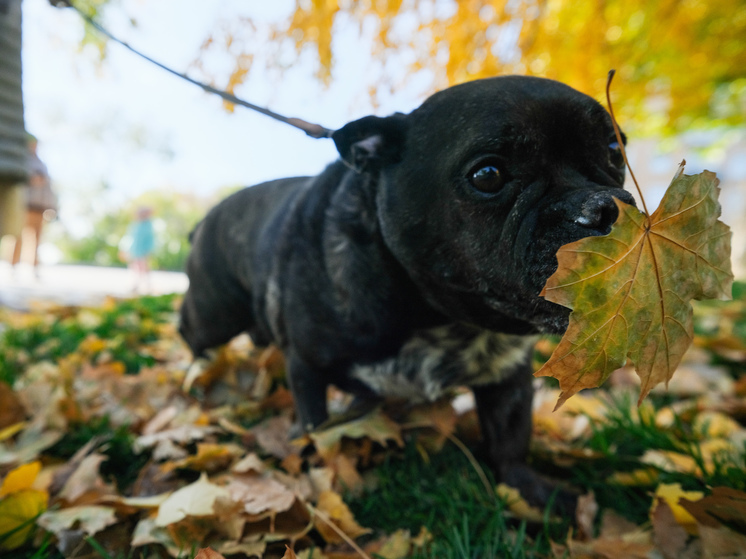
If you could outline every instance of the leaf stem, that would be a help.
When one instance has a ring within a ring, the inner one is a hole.
[[[630,175],[636,187],[642,203],[646,219],[646,228],[650,229],[650,214],[647,208],[644,197],[627,157],[624,143],[622,139],[620,130],[614,114],[613,108],[610,96],[610,88],[612,80],[615,74],[615,70],[611,69],[608,74],[606,89],[606,95],[608,107],[617,141],[620,147],[624,161],[630,173]]]
[[[311,513],[321,519],[326,524],[357,553],[364,559],[372,559],[369,555],[358,546],[352,538],[345,533],[342,529],[338,527],[328,515],[309,503],[305,503],[306,506]]]
[[[491,485],[484,471],[474,456],[463,442],[455,436],[449,433],[439,430],[441,434],[454,444],[466,457],[477,474],[486,491],[487,495],[490,496],[493,503],[497,500],[494,488]]]

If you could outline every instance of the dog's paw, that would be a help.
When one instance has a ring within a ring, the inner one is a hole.
[[[520,494],[530,505],[544,509],[549,507],[551,512],[566,518],[575,518],[577,507],[577,500],[580,495],[571,488],[552,481],[540,475],[526,464],[514,464],[505,468],[500,480],[504,483],[519,490]]]

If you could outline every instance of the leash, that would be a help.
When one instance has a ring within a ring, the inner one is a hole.
[[[230,93],[216,88],[194,79],[167,66],[149,57],[118,38],[81,10],[69,0],[48,0],[56,7],[70,7],[86,22],[105,36],[142,58],[164,70],[188,82],[198,86],[205,91],[219,96],[225,100],[252,110],[301,130],[314,139],[331,138],[333,131],[318,124],[310,123],[300,118],[288,117],[279,114],[241,99]]]

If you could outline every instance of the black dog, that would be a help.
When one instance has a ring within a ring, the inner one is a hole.
[[[556,250],[563,244],[588,236],[607,234],[618,213],[612,197],[635,203],[623,188],[624,166],[608,113],[591,98],[555,81],[538,78],[507,76],[465,83],[437,93],[412,113],[381,118],[371,116],[349,123],[332,135],[342,159],[315,177],[281,179],[242,190],[216,206],[194,230],[188,268],[190,286],[183,303],[181,333],[197,356],[247,330],[258,345],[274,342],[284,351],[298,418],[303,428],[310,430],[327,420],[326,389],[329,383],[362,397],[397,396],[421,401],[435,399],[453,385],[472,385],[489,458],[500,479],[518,486],[536,502],[547,500],[549,487],[539,482],[525,464],[531,430],[532,374],[530,359],[536,332],[562,333],[570,312],[537,296],[556,266]]]

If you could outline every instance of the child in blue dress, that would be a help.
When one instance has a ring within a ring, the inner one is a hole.
[[[155,234],[151,218],[152,214],[151,208],[143,206],[137,209],[136,219],[130,226],[122,244],[122,251],[131,268],[135,273],[135,280],[133,291],[138,293],[142,287],[144,293],[148,293],[150,289],[149,280],[149,258],[155,247]]]

